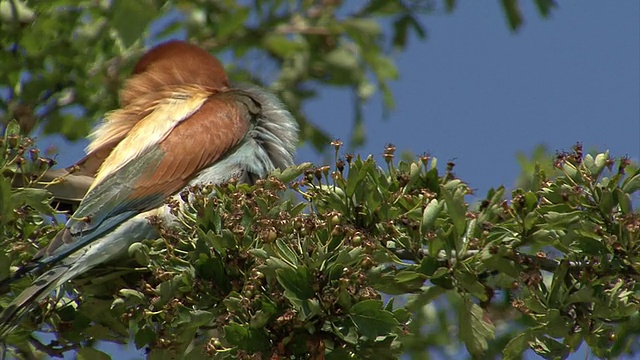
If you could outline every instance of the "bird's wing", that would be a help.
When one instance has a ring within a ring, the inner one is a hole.
[[[191,111],[187,118],[177,123],[161,140],[133,156],[123,153],[126,149],[120,148],[129,138],[145,139],[144,133],[153,138],[153,123],[146,126],[136,126],[128,136],[116,147],[99,172],[95,182],[78,209],[67,223],[66,228],[59,233],[46,250],[47,257],[41,260],[42,265],[55,262],[91,242],[127,219],[137,214],[160,206],[166,198],[184,188],[195,175],[222,157],[242,141],[250,128],[251,120],[260,109],[258,103],[242,92],[227,92],[210,95],[195,111]],[[123,165],[109,163],[113,154],[128,161]],[[171,113],[157,114],[160,108],[153,113],[159,118],[165,117],[170,123]],[[110,171],[106,176],[103,171]]]

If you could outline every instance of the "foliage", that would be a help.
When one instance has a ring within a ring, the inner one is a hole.
[[[43,220],[43,215],[53,216],[55,211],[49,205],[53,197],[48,192],[30,187],[40,181],[42,175],[27,176],[23,174],[41,174],[55,164],[54,160],[40,156],[40,151],[35,147],[31,139],[20,136],[17,122],[11,122],[0,139],[0,246],[4,251],[0,253],[0,278],[7,278],[10,274],[10,264],[26,261],[30,259],[28,248],[32,248],[39,242],[46,242],[48,236],[55,228]],[[12,184],[20,183],[26,186],[16,189],[12,189]]]
[[[640,193],[640,173],[624,158],[613,160],[608,153],[585,155],[578,144],[571,153],[559,153],[549,162],[544,151],[535,152],[533,162],[521,157],[524,172],[517,189],[507,196],[503,187],[490,190],[485,199],[470,207],[466,202],[471,190],[452,173],[453,163],[440,175],[434,158],[424,156],[396,164],[392,145],[385,150],[386,168],[380,168],[372,159],[341,155],[341,144],[335,141],[336,157],[334,165],[312,168],[305,163],[251,186],[239,184],[193,188],[183,194],[187,205],[174,204],[179,226],[155,222],[163,236],[131,246],[128,258],[99,266],[69,284],[34,309],[5,343],[17,357],[58,356],[73,350],[79,358],[110,358],[94,347],[100,341],[127,343],[148,351],[149,358],[330,359],[361,358],[429,358],[432,354],[465,351],[470,356],[517,358],[528,349],[546,358],[564,358],[585,342],[599,358],[638,353],[640,215],[631,197]],[[289,1],[119,0],[0,0],[0,64],[0,119],[6,130],[0,141],[0,278],[5,279],[54,236],[58,216],[41,172],[52,166],[10,120],[16,119],[24,133],[39,125],[45,133],[59,133],[73,140],[85,136],[93,121],[117,106],[117,92],[126,73],[145,47],[171,37],[185,37],[222,57],[232,80],[267,84],[287,104],[301,124],[303,138],[322,151],[331,137],[302,112],[305,104],[329,86],[350,89],[355,100],[351,147],[366,140],[360,108],[379,91],[385,110],[394,109],[389,85],[399,74],[391,54],[405,49],[412,37],[426,38],[425,13],[455,10],[456,0]],[[518,0],[502,0],[507,26],[516,32],[524,19]],[[0,291],[0,307],[4,307],[34,279],[25,278]],[[546,17],[554,6],[553,0],[533,0],[540,14]]]
[[[388,84],[399,75],[391,53],[404,50],[413,36],[423,40],[427,33],[422,15],[441,10],[454,11],[456,0],[435,1],[431,0],[309,1],[260,0],[239,2],[234,0],[207,1],[203,0],[47,0],[0,0],[0,62],[4,70],[0,73],[0,124],[17,118],[26,134],[39,125],[45,134],[57,133],[76,140],[87,135],[93,123],[117,105],[117,95],[125,75],[146,46],[170,38],[185,38],[223,57],[232,80],[267,84],[287,105],[301,125],[303,139],[320,151],[328,145],[331,136],[318,126],[323,119],[307,117],[303,110],[304,104],[317,97],[319,90],[331,87],[347,88],[353,95],[354,111],[351,145],[358,146],[365,141],[364,120],[361,115],[362,106],[377,92],[381,92],[384,107],[391,111],[394,101]],[[516,0],[503,2],[511,29],[517,29],[523,20]],[[553,4],[551,0],[535,0],[542,15],[547,16]]]
[[[303,358],[398,358],[403,352],[417,359],[428,358],[428,352],[448,351],[463,344],[471,357],[498,355],[515,360],[528,348],[546,358],[564,358],[585,342],[598,357],[611,357],[638,352],[638,271],[640,239],[640,212],[633,210],[631,195],[640,191],[640,170],[631,170],[627,159],[612,160],[607,153],[584,155],[578,144],[571,153],[558,154],[553,165],[554,174],[531,173],[533,190],[516,189],[507,200],[502,187],[491,190],[476,207],[464,202],[470,188],[451,172],[452,164],[440,175],[434,158],[425,155],[412,162],[393,163],[394,147],[385,149],[386,170],[378,167],[373,159],[345,155],[339,158],[341,144],[335,141],[336,157],[335,165],[312,168],[306,163],[276,174],[252,187],[232,182],[218,187],[195,187],[181,194],[187,204],[174,203],[179,226],[168,226],[151,219],[160,229],[163,237],[131,245],[129,259],[100,266],[65,287],[57,296],[41,303],[6,341],[23,357],[38,351],[54,355],[73,349],[90,357],[106,355],[91,347],[96,341],[133,342],[137,348],[148,348],[150,360],[171,357],[260,359]],[[12,198],[2,214],[4,220],[17,209],[27,214],[18,221],[4,221],[2,232],[12,240],[2,242],[2,257],[16,265],[38,249],[32,237],[20,237],[24,228],[39,228],[43,202],[24,204]],[[5,135],[4,168],[17,145],[30,142]],[[35,329],[52,333],[56,340],[46,345],[29,334]],[[3,306],[32,279],[22,279],[0,301]],[[299,194],[282,202],[283,190]],[[46,198],[46,190],[35,190],[40,200]],[[3,190],[16,195],[26,189]],[[15,257],[15,248],[23,249],[23,256]]]

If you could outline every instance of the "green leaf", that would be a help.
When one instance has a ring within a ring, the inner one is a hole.
[[[353,358],[353,356],[352,352],[346,349],[342,348],[334,348],[326,354],[325,359],[326,360],[341,360]]]
[[[335,67],[339,68],[343,70],[351,71],[359,68],[358,60],[357,59],[356,54],[342,47],[340,47],[326,54],[324,60],[329,64]]]
[[[467,207],[464,201],[464,195],[463,190],[459,187],[454,187],[454,185],[449,185],[454,182],[452,182],[443,186],[442,192],[447,208],[447,210],[450,216],[456,232],[453,236],[460,237],[464,234],[466,226],[466,213]]]
[[[13,211],[13,207],[15,206],[12,201],[11,184],[10,180],[0,175],[0,225],[8,222],[13,219],[15,215]]]
[[[351,31],[355,34],[359,34],[376,35],[380,34],[382,30],[379,22],[373,19],[357,18],[350,18],[350,19],[343,21],[342,25],[346,28],[347,31]]]
[[[513,31],[515,31],[522,25],[523,19],[517,0],[502,0],[501,3],[510,28]]]
[[[406,271],[401,271],[396,274],[395,279],[396,283],[403,283],[410,287],[418,288],[428,279],[424,274],[409,270],[404,270]]]
[[[564,318],[560,311],[557,309],[550,309],[544,317],[545,327],[547,334],[552,337],[557,338],[563,338],[568,335],[570,330],[569,319]]]
[[[0,2],[0,22],[5,23],[9,23],[16,22],[26,24],[34,20],[35,19],[35,15],[34,11],[27,6],[24,1],[20,0],[13,0],[11,1],[4,1]]]
[[[137,331],[134,336],[134,342],[137,349],[140,349],[154,342],[156,338],[156,332],[149,327],[145,326]]]
[[[444,202],[438,202],[438,199],[432,199],[427,205],[423,213],[421,226],[421,230],[423,234],[432,229],[440,213],[444,206]]]
[[[264,48],[283,58],[288,58],[297,54],[298,54],[306,48],[306,44],[301,41],[301,38],[297,38],[291,39],[290,37],[279,34],[271,33],[263,38],[262,43]]]
[[[399,308],[397,309],[392,311],[396,319],[401,323],[405,323],[411,320],[412,316],[411,312],[404,308]]]
[[[260,329],[255,329],[235,323],[232,323],[224,327],[225,339],[231,344],[241,349],[251,352],[266,351],[270,349],[271,345],[265,333]]]
[[[606,215],[612,212],[616,205],[613,193],[611,190],[605,188],[601,190],[599,189],[596,190],[596,193],[600,193],[599,200],[599,207]]]
[[[76,359],[81,360],[111,360],[111,357],[107,354],[103,352],[93,348],[89,347],[82,347],[77,350],[76,355]]]
[[[369,168],[365,166],[365,162],[358,157],[349,168],[349,175],[347,179],[347,184],[346,193],[347,197],[352,197],[355,193],[357,189],[361,187],[363,180],[367,177]]]
[[[349,311],[349,316],[358,329],[360,333],[370,339],[374,339],[378,336],[387,335],[391,333],[394,328],[398,325],[398,322],[392,313],[383,309],[383,304],[381,300],[367,300],[354,304]]]
[[[538,204],[538,198],[533,192],[527,191],[524,196],[525,198],[525,208],[527,212],[530,212],[534,210]]]
[[[565,282],[565,278],[568,271],[569,267],[568,261],[562,261],[555,270],[553,274],[552,280],[549,289],[548,298],[547,303],[548,301],[549,306],[560,306],[562,302],[567,291],[567,286]]]
[[[288,183],[292,181],[296,178],[302,175],[306,170],[312,168],[313,164],[309,162],[305,162],[297,165],[292,166],[282,171],[278,169],[271,173],[270,175],[275,177],[285,183]]]
[[[623,214],[629,214],[633,212],[632,201],[631,195],[628,193],[623,192],[620,188],[616,188],[614,192],[614,198],[618,203],[620,210]]]
[[[11,201],[16,207],[24,205],[30,206],[40,213],[50,215],[53,213],[49,204],[53,197],[51,193],[43,189],[31,188],[22,188],[14,190],[11,197]]]
[[[593,156],[590,154],[588,154],[583,157],[583,161],[582,163],[585,168],[588,169],[591,174],[595,174],[596,172],[595,160]]]
[[[455,8],[456,4],[456,0],[446,0],[445,3],[445,8],[447,12],[452,12]]]
[[[490,254],[482,260],[484,264],[487,268],[497,270],[502,273],[507,275],[515,279],[519,277],[520,273],[520,269],[513,260],[507,259],[497,254],[495,255]]]
[[[467,271],[463,271],[457,268],[454,272],[454,276],[461,286],[472,295],[482,301],[486,301],[488,298],[484,286],[480,283],[475,275],[471,273],[469,269],[464,269]]]
[[[4,252],[0,252],[0,281],[8,278],[9,277],[11,273],[10,269],[11,263],[9,258]]]
[[[208,311],[200,310],[191,310],[189,314],[190,315],[189,320],[190,320],[188,324],[191,327],[199,327],[209,325],[215,317],[214,314]]]
[[[544,215],[545,220],[551,225],[560,225],[571,224],[577,222],[580,218],[582,214],[582,211],[573,211],[564,213],[552,211],[550,211]]]
[[[261,310],[258,310],[251,318],[249,323],[251,328],[255,329],[259,329],[264,328],[264,326],[268,324],[268,323],[271,318],[272,314],[266,312]]]
[[[126,299],[129,306],[142,304],[146,302],[146,299],[144,294],[136,290],[130,289],[121,289],[118,293]]]
[[[628,194],[632,194],[640,190],[640,169],[638,169],[634,175],[626,179],[621,187],[622,191],[623,191]]]
[[[372,69],[375,73],[380,79],[389,80],[397,79],[398,75],[398,70],[393,61],[389,58],[379,53],[377,56],[368,59]]]
[[[226,16],[217,18],[221,20],[216,24],[217,26],[216,38],[223,39],[228,36],[231,36],[235,33],[239,31],[246,31],[245,23],[251,14],[251,10],[249,6],[236,6],[233,11]]]
[[[11,120],[6,126],[4,134],[5,140],[6,142],[9,136],[19,136],[20,134],[20,127],[17,121],[15,120]]]
[[[341,321],[330,322],[330,331],[334,334],[339,338],[349,344],[357,345],[358,339],[358,335],[357,328],[353,322],[347,320],[337,319]]]
[[[171,360],[175,359],[175,350],[173,349],[167,349],[153,348],[147,356],[147,360]]]
[[[529,345],[534,352],[546,359],[563,359],[567,357],[570,352],[568,346],[550,337],[546,336],[539,336],[530,341]]]
[[[280,255],[283,260],[287,261],[290,265],[294,266],[298,264],[298,258],[296,254],[290,246],[286,242],[281,239],[277,239],[275,243]]]
[[[521,359],[521,354],[525,351],[529,349],[529,342],[536,338],[533,331],[529,329],[517,335],[510,340],[505,347],[503,351],[504,360],[517,360]]]
[[[402,49],[406,47],[408,39],[408,30],[413,18],[411,15],[405,15],[395,20],[393,24],[394,30],[393,38],[392,42],[396,48]]]
[[[459,311],[459,335],[465,344],[468,351],[474,356],[481,356],[488,348],[488,340],[495,339],[495,326],[485,320],[485,314],[482,308],[469,300],[465,299]]]
[[[571,249],[573,249],[579,252],[590,255],[602,256],[608,254],[609,250],[601,237],[597,237],[597,234],[593,233],[587,234],[587,231],[576,230],[576,234],[582,235],[574,240],[570,245]]]
[[[285,290],[285,296],[291,300],[304,300],[312,298],[315,294],[312,285],[314,281],[310,270],[305,266],[299,266],[301,267],[293,268],[289,267],[276,270],[277,278],[278,282],[282,285]]]
[[[555,2],[552,0],[535,0],[535,3],[538,10],[540,14],[544,17],[548,17],[550,13],[552,8],[556,6]]]
[[[436,270],[441,266],[439,261],[434,257],[428,256],[426,256],[421,262],[419,267],[417,271],[428,276],[433,276]]]
[[[416,295],[409,295],[406,307],[410,312],[415,313],[417,312],[424,313],[428,311],[433,308],[432,302],[439,298],[447,292],[447,290],[439,286],[428,286],[423,287],[422,292]]]
[[[149,25],[156,16],[156,9],[150,2],[121,0],[113,0],[112,6],[113,16],[111,23],[113,27],[118,33],[122,41],[125,48],[130,48],[137,40],[142,40],[143,34]]]

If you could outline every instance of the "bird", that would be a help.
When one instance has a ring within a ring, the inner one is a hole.
[[[0,313],[0,341],[19,325],[20,319],[30,308],[66,282],[102,263],[124,255],[131,244],[159,235],[147,219],[152,216],[169,219],[169,206],[165,202],[168,197],[180,198],[179,194],[183,189],[200,184],[220,184],[233,179],[251,184],[276,169],[285,169],[293,164],[299,129],[296,120],[275,95],[260,87],[246,84],[231,84],[220,61],[209,52],[189,42],[174,40],[153,47],[138,60],[119,94],[120,107],[106,114],[103,120],[91,134],[86,156],[76,164],[62,171],[62,177],[74,175],[85,177],[83,184],[90,184],[77,208],[47,247],[41,250],[31,262],[14,273],[9,282],[29,274],[41,274]]]

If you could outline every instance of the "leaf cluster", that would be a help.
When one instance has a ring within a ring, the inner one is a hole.
[[[40,150],[35,147],[32,139],[21,136],[19,126],[16,122],[11,122],[0,139],[0,248],[6,251],[0,252],[0,279],[6,278],[11,274],[10,265],[28,260],[30,256],[28,248],[34,249],[40,243],[47,240],[54,228],[43,216],[53,216],[54,212],[50,205],[52,197],[47,191],[30,187],[40,181],[41,175],[55,164],[54,160],[41,156]],[[12,190],[12,185],[18,183],[25,186]]]
[[[436,159],[425,154],[414,161],[394,163],[394,146],[385,148],[386,168],[379,167],[371,157],[340,156],[340,142],[334,142],[336,157],[334,165],[315,168],[303,163],[251,186],[235,183],[191,188],[180,195],[184,202],[171,201],[178,224],[166,224],[150,218],[163,236],[130,246],[128,258],[98,267],[68,285],[33,311],[7,342],[19,355],[43,351],[51,355],[74,349],[99,354],[92,346],[96,341],[129,342],[147,350],[149,358],[237,358],[241,359],[320,358],[397,358],[404,353],[418,359],[463,345],[470,355],[518,358],[529,348],[545,358],[564,358],[585,342],[597,356],[609,357],[638,352],[638,257],[640,242],[640,214],[633,207],[631,195],[640,190],[640,170],[634,170],[627,159],[612,160],[607,153],[584,156],[578,144],[572,152],[557,154],[553,174],[533,173],[534,190],[516,190],[506,200],[503,187],[490,191],[485,199],[470,207],[466,202],[471,189],[452,173],[453,163],[440,175]],[[3,256],[16,264],[15,246],[35,252],[35,242],[13,236],[12,243],[3,242]],[[35,329],[53,333],[56,341],[46,344],[28,335]],[[12,285],[14,295],[28,285],[29,278]],[[39,208],[26,206],[34,217]],[[13,295],[2,297],[5,306]]]

